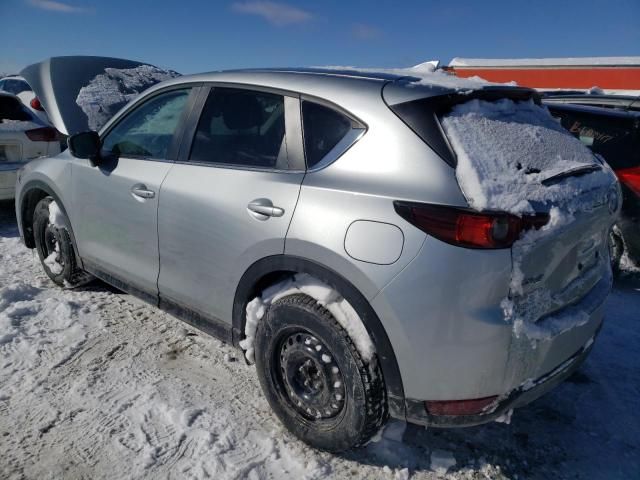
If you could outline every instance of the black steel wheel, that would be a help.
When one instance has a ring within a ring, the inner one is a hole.
[[[73,244],[67,226],[51,224],[49,206],[54,201],[52,197],[44,197],[36,206],[33,218],[33,230],[36,247],[40,261],[45,272],[50,279],[60,286],[73,287],[89,281],[93,278],[77,266]]]
[[[328,451],[342,451],[365,444],[384,424],[388,417],[385,388],[382,373],[375,357],[369,362],[365,362],[348,334],[327,309],[321,306],[312,298],[303,294],[295,294],[278,300],[272,304],[258,325],[255,344],[256,366],[263,391],[274,412],[291,432],[310,445]]]

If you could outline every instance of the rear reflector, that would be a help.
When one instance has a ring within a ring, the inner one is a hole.
[[[440,401],[425,401],[425,408],[429,415],[444,416],[449,416],[472,415],[480,414],[498,398],[497,396],[492,396],[483,398],[464,400]]]
[[[44,142],[51,142],[59,140],[58,132],[55,128],[51,127],[43,127],[25,131],[25,133],[31,141]]]
[[[489,249],[509,248],[520,236],[523,232],[534,228],[539,229],[547,223],[549,218],[547,214],[540,214],[520,217],[502,212],[477,212],[470,209],[437,205],[402,202],[396,201],[394,205],[396,212],[406,220],[426,233],[447,243],[454,245],[468,248]]]
[[[40,111],[44,111],[44,109],[38,97],[34,97],[30,102],[31,107],[36,110]]]
[[[615,171],[616,174],[620,181],[629,188],[637,195],[640,196],[640,167],[633,167],[631,168],[623,169]]]

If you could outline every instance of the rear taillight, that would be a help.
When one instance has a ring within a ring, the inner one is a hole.
[[[547,223],[549,218],[547,214],[540,214],[520,217],[502,212],[476,212],[469,209],[436,205],[411,203],[398,201],[394,203],[396,212],[406,220],[426,233],[445,242],[458,246],[469,248],[488,249],[508,248],[519,238],[523,231],[540,228]]]
[[[640,167],[633,167],[615,171],[616,174],[619,180],[636,194],[636,195],[640,196]]]
[[[40,111],[44,111],[44,109],[38,97],[34,97],[30,102],[31,107],[36,110]]]
[[[42,142],[50,142],[59,140],[58,132],[55,128],[51,127],[42,127],[25,131],[25,133],[31,141]]]

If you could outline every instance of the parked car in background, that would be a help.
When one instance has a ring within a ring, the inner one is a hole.
[[[24,78],[17,76],[10,76],[0,79],[0,90],[9,93],[16,95],[23,92],[27,91],[31,91],[31,88]]]
[[[612,233],[611,243],[612,249],[612,260],[617,267],[625,247],[632,262],[640,265],[640,97],[630,97],[606,95],[556,95],[544,98],[544,103],[555,117],[559,118],[563,126],[593,151],[602,156],[615,172],[621,183],[623,195],[623,204],[618,227]]]
[[[367,443],[384,425],[389,415],[418,424],[438,427],[467,426],[492,421],[537,398],[571,375],[588,355],[602,323],[604,302],[612,286],[606,238],[621,205],[616,177],[547,113],[534,90],[457,79],[431,72],[424,77],[333,69],[301,69],[230,71],[180,77],[160,83],[135,98],[98,131],[87,131],[87,119],[68,83],[57,81],[70,76],[52,60],[49,68],[27,67],[30,85],[59,85],[43,97],[47,111],[61,112],[57,129],[70,134],[68,150],[53,158],[30,162],[20,174],[16,203],[17,223],[26,246],[37,250],[46,274],[59,285],[78,285],[88,273],[172,313],[200,329],[244,349],[248,361],[254,361],[265,396],[282,423],[301,439],[320,449],[339,451]],[[90,84],[99,69],[96,58],[64,59],[78,86]],[[120,75],[106,58],[102,69]]]
[[[17,171],[32,159],[45,156],[52,156],[58,154],[61,150],[60,137],[56,129],[33,114],[31,110],[26,107],[18,97],[12,94],[0,92],[0,201],[14,198]]]
[[[28,83],[22,76],[10,76],[0,79],[0,91],[6,92],[16,95],[32,112],[36,116],[41,120],[49,124],[49,120],[40,101],[37,97]]]

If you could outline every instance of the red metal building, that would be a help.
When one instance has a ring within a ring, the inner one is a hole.
[[[640,94],[640,57],[587,57],[583,58],[512,59],[476,59],[454,58],[445,69],[460,77],[470,77],[477,76],[489,81],[503,83],[514,81],[520,85],[545,90],[587,90],[597,87],[607,93],[611,93],[636,95]]]

